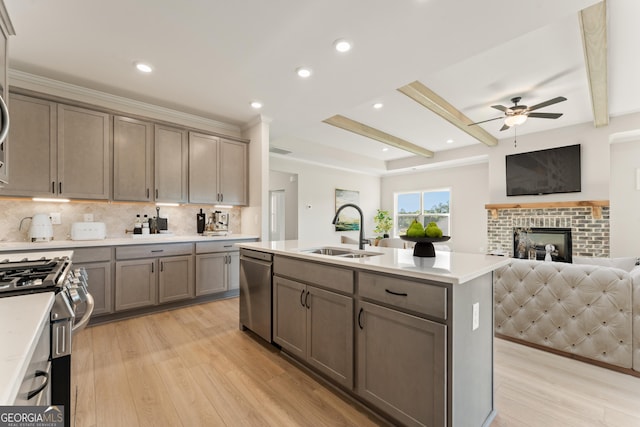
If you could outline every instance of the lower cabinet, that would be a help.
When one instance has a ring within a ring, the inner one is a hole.
[[[274,275],[273,284],[273,340],[291,354],[305,361],[327,376],[343,386],[353,389],[353,298]]]
[[[223,292],[231,290],[239,289],[239,275],[240,265],[239,250],[235,245],[236,241],[215,241],[211,242],[200,242],[196,243],[196,289],[195,294],[198,296]]]
[[[447,392],[446,349],[446,325],[438,323],[375,304],[359,301],[356,322],[358,354],[356,365],[358,382],[355,392],[363,398],[407,426],[446,426],[446,396]]]
[[[115,310],[119,311],[185,299],[193,296],[193,257],[189,255],[146,259],[116,261],[115,302]]]
[[[76,268],[84,268],[88,277],[88,287],[89,293],[94,297],[94,308],[92,316],[96,316],[105,314],[109,314],[113,312],[112,290],[112,277],[111,273],[112,265],[110,261],[105,262],[85,263],[72,264]],[[78,311],[77,315],[84,313],[84,309],[82,308]]]

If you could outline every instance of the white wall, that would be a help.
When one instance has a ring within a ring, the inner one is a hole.
[[[247,206],[242,208],[242,216],[241,233],[251,235],[257,235],[263,240],[268,240],[269,232],[268,222],[269,160],[269,119],[259,116],[256,120],[245,127],[242,136],[251,141],[248,147],[248,192],[249,202]]]
[[[640,168],[640,138],[636,141],[611,144],[611,156],[610,160],[611,168],[610,203],[611,214],[610,239],[611,257],[632,256],[640,256],[640,244],[638,238],[640,234],[640,189],[637,182],[637,172]]]
[[[298,239],[303,241],[323,243],[339,243],[342,235],[357,238],[359,232],[335,232],[334,227],[331,223],[336,210],[335,201],[335,188],[359,191],[360,200],[359,204],[365,216],[364,231],[366,237],[373,237],[374,222],[373,218],[380,205],[380,181],[379,177],[345,171],[273,156],[270,160],[270,169],[277,171],[298,174]]]
[[[381,185],[381,204],[383,209],[393,212],[394,206],[394,192],[415,191],[446,188],[451,188],[451,200],[450,204],[451,218],[451,240],[447,243],[453,250],[463,252],[484,252],[486,247],[486,223],[487,213],[484,206],[489,201],[488,176],[488,163],[484,163],[458,167],[419,172],[409,174],[383,177]]]
[[[287,173],[270,170],[269,177],[269,191],[275,191],[282,190],[285,194],[285,240],[294,240],[298,238],[298,175],[293,173]]]

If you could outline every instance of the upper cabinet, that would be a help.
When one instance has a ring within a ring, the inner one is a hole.
[[[8,40],[10,35],[16,35],[5,7],[4,2],[0,2],[0,97],[5,101],[5,107],[8,106]],[[5,183],[9,181],[9,138],[7,137],[0,141],[0,182]],[[0,118],[0,130],[6,124],[6,118]],[[7,113],[6,108],[4,113]]]
[[[182,129],[161,125],[155,125],[154,152],[155,201],[159,202],[173,202],[184,203],[188,201],[188,144],[187,131]]]
[[[189,202],[194,203],[206,203],[232,205],[247,205],[247,148],[246,143],[238,142],[194,132],[189,132]]]
[[[109,118],[108,114],[86,109],[59,104],[35,98],[12,94],[10,98],[11,106],[11,124],[9,136],[12,140],[11,177],[10,183],[0,190],[1,195],[57,197],[87,199],[109,199],[110,164],[109,159]]]
[[[153,201],[152,162],[153,126],[151,123],[125,117],[114,116],[114,184],[113,199],[121,201]]]

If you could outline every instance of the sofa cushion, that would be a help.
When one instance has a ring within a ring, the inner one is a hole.
[[[608,267],[619,268],[629,272],[635,267],[638,260],[638,258],[634,257],[623,257],[611,258],[593,257],[575,256],[572,258],[574,264],[581,264],[596,265]]]

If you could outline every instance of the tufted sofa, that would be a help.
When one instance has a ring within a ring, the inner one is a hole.
[[[568,355],[584,360],[619,368],[640,371],[640,265],[629,271],[612,267],[523,260],[513,259],[510,264],[496,271],[494,276],[495,286],[495,331],[498,336]]]

